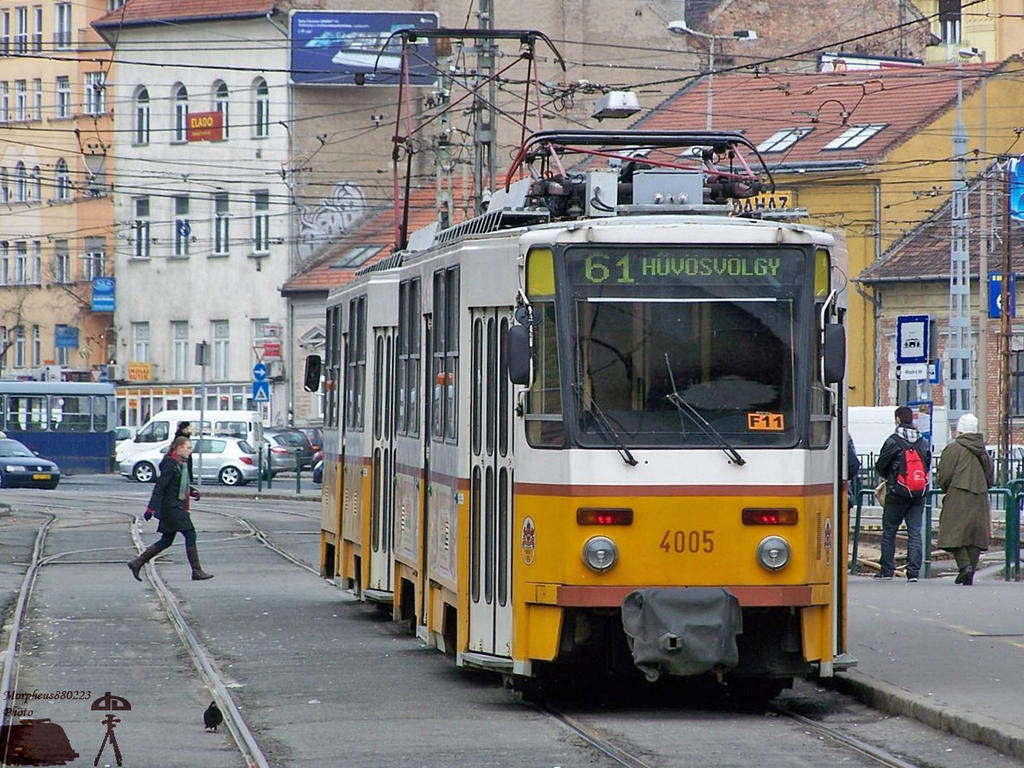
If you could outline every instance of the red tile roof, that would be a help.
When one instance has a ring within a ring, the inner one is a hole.
[[[712,86],[714,127],[718,130],[742,131],[756,146],[783,129],[808,128],[812,130],[784,151],[763,154],[769,165],[878,160],[955,105],[958,74],[952,65],[848,72],[775,74],[730,73],[715,75]],[[704,130],[706,117],[707,79],[703,77],[666,100],[649,115],[633,127],[648,130]],[[882,125],[886,126],[854,149],[823,149],[853,126]],[[962,68],[965,95],[978,87],[985,67],[989,76],[1004,65],[967,64]]]
[[[128,0],[124,6],[94,21],[93,26],[99,28],[126,26],[137,26],[167,22],[182,22],[231,18],[264,16],[275,10],[276,2],[272,0]]]
[[[356,272],[390,255],[395,248],[395,221],[393,208],[377,209],[371,213],[349,234],[340,238],[306,266],[290,278],[281,289],[283,295],[318,293],[326,294],[331,288],[345,284],[355,277]],[[434,187],[413,190],[410,195],[410,206],[408,228],[410,234],[436,221],[436,191]],[[355,267],[341,268],[334,265],[354,248],[373,246],[381,248],[369,260]],[[457,200],[454,224],[463,221],[460,213],[462,207]]]

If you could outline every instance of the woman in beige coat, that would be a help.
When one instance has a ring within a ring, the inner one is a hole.
[[[942,452],[938,466],[938,482],[945,494],[941,513],[937,546],[953,553],[958,567],[957,584],[971,585],[981,552],[988,549],[990,530],[990,511],[987,491],[994,483],[992,462],[985,448],[983,437],[978,431],[978,419],[969,413],[960,417],[957,426],[957,436]]]

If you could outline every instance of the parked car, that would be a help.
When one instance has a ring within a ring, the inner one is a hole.
[[[306,426],[297,428],[306,435],[312,446],[314,453],[322,451],[323,445],[323,431],[322,427],[316,426]]]
[[[137,427],[125,426],[120,426],[115,429],[115,450],[124,441],[133,439],[137,431]]]
[[[16,439],[0,439],[0,488],[21,487],[37,487],[54,490],[59,483],[61,474],[59,466],[54,462],[39,456]]]
[[[281,472],[296,470],[296,456],[298,453],[299,463],[302,469],[310,468],[313,463],[313,449],[307,436],[300,430],[293,428],[267,428],[263,430],[266,459],[269,458],[269,469],[275,475]]]
[[[313,466],[312,473],[312,482],[315,484],[322,484],[323,468],[323,457],[321,451],[320,457]]]
[[[197,475],[204,480],[215,480],[227,486],[242,485],[258,478],[257,453],[246,440],[228,435],[214,435],[193,440],[193,467]],[[153,482],[159,474],[159,464],[167,450],[165,446],[135,455],[121,462],[119,466],[120,473],[139,482]]]

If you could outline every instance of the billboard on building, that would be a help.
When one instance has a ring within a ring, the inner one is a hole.
[[[111,277],[95,277],[92,281],[92,297],[91,310],[94,312],[115,312],[115,278]]]
[[[402,42],[394,33],[403,29],[438,29],[437,13],[404,11],[384,12],[292,11],[290,19],[291,33],[291,79],[293,83],[305,85],[400,85]],[[423,38],[408,45],[408,82],[413,85],[432,85],[437,78],[435,40]]]
[[[223,139],[223,115],[219,110],[209,112],[189,112],[186,133],[188,142],[203,141],[219,141]]]

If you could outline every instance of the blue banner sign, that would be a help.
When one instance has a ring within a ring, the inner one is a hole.
[[[429,12],[369,12],[291,11],[291,78],[293,83],[307,85],[400,85],[402,46],[401,37],[392,34],[403,29],[438,29],[438,14]],[[437,77],[435,39],[422,38],[409,44],[406,51],[410,85],[433,85]]]
[[[76,327],[59,324],[55,326],[55,348],[59,349],[64,348],[69,349],[78,348],[79,344],[79,329]]]
[[[1001,272],[990,272],[988,276],[988,314],[990,318],[997,318],[1001,317],[1002,285],[1001,287],[1002,277]],[[1012,273],[1009,279],[1009,313],[1010,317],[1015,317],[1015,277]]]
[[[94,312],[115,312],[115,278],[111,277],[95,277],[92,282],[92,301],[91,310]]]
[[[1020,220],[1024,220],[1024,163],[1021,158],[1016,158],[1011,160],[1009,169],[1010,177],[1009,212],[1011,217]]]

